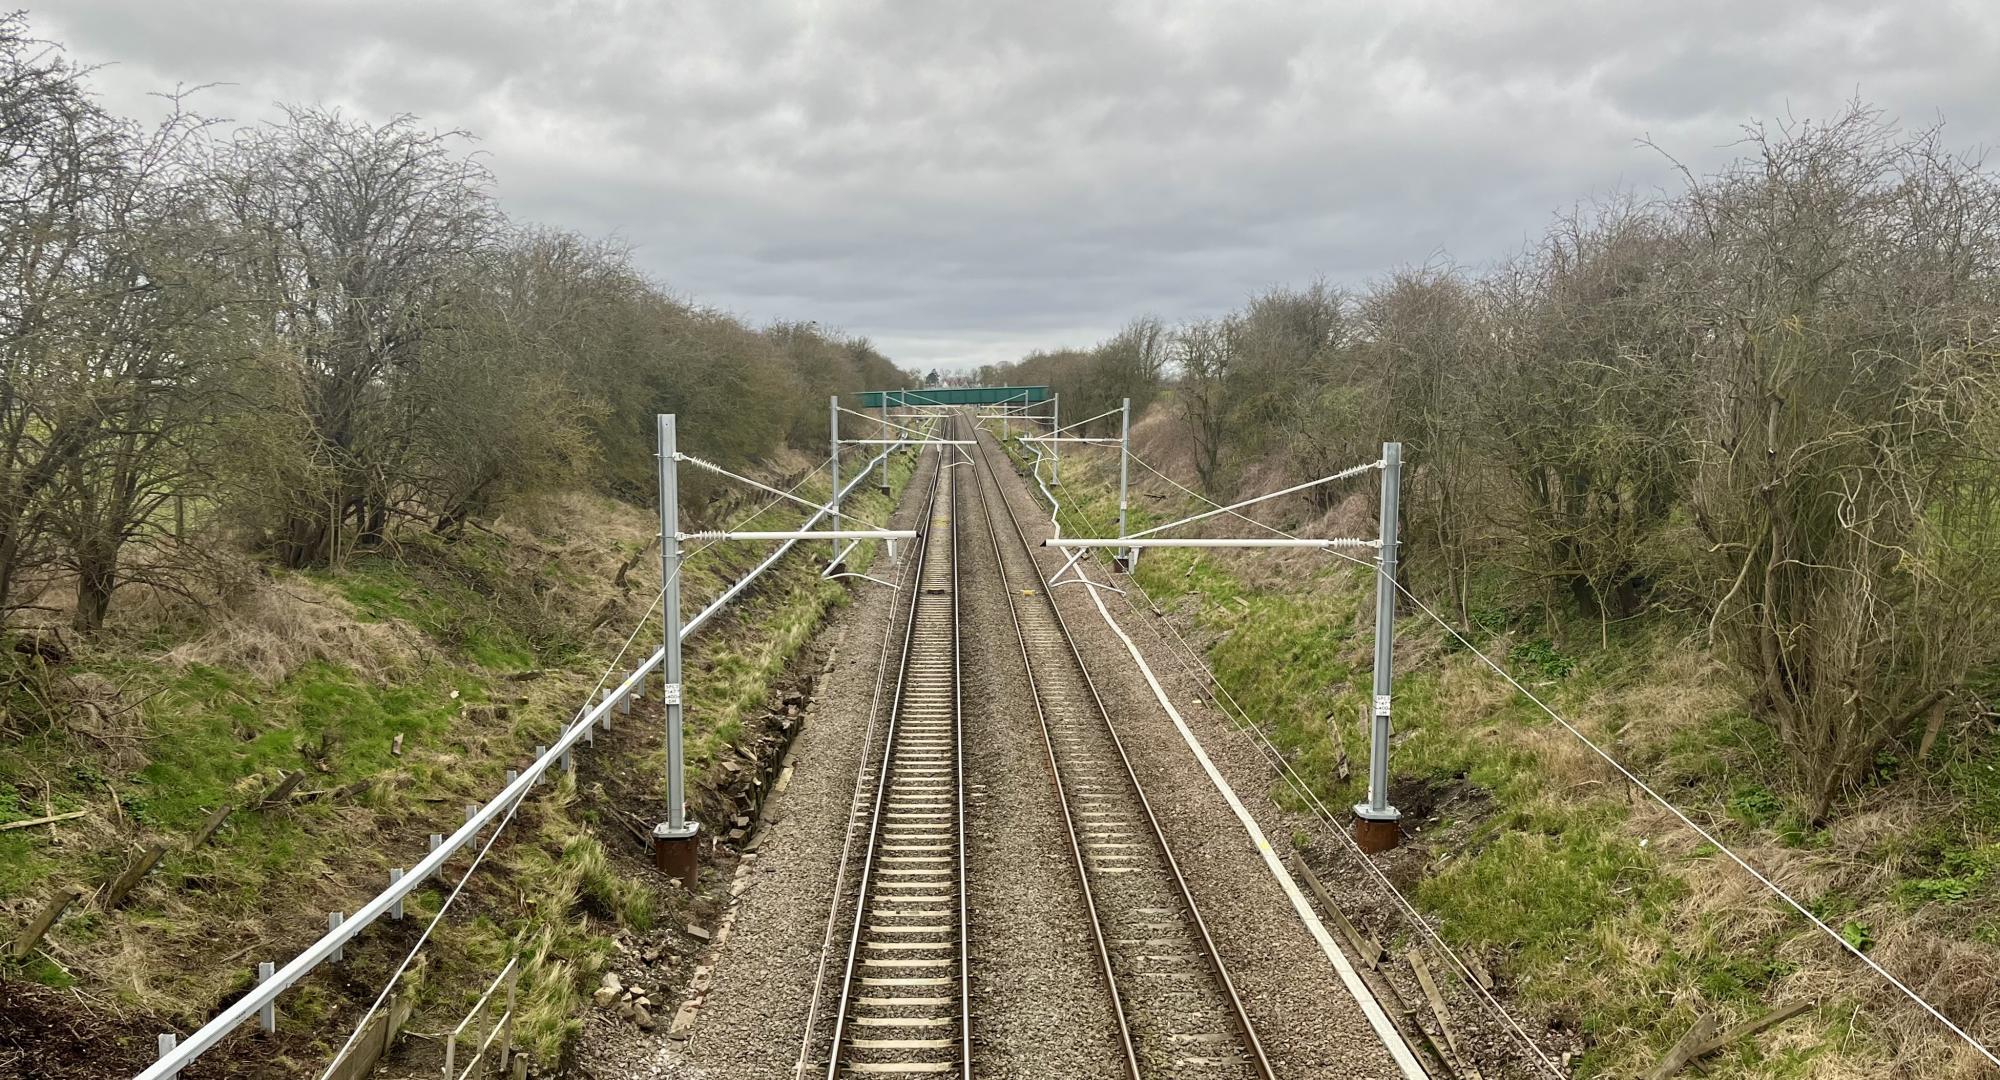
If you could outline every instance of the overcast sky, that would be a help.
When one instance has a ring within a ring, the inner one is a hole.
[[[1515,251],[1561,209],[1608,189],[1656,190],[1671,178],[1646,136],[1697,167],[1722,162],[1745,120],[1823,117],[1857,93],[1913,127],[1944,119],[1949,144],[1991,145],[2000,131],[2000,3],[1735,0],[1504,2],[1157,0],[1098,2],[758,0],[64,0],[30,13],[38,34],[64,41],[80,61],[111,65],[93,80],[107,106],[142,116],[151,91],[207,82],[200,109],[247,123],[271,117],[276,101],[325,102],[377,120],[404,112],[479,135],[511,216],[622,239],[674,291],[758,321],[805,318],[867,336],[906,367],[1011,359],[1032,348],[1093,343],[1142,312],[1176,320],[1226,311],[1267,286],[1325,278],[1358,286],[1400,265],[1447,258],[1476,267]]]

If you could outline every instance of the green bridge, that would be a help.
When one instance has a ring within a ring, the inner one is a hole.
[[[862,408],[881,408],[885,402],[891,406],[1030,404],[1049,400],[1048,386],[1020,386],[1016,387],[947,387],[915,389],[866,391],[858,393]]]

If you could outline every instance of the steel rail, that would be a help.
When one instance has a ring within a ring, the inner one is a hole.
[[[951,695],[953,840],[956,851],[955,887],[957,894],[956,945],[959,1076],[971,1076],[969,922],[964,809],[961,646],[956,534],[958,487],[944,468],[938,468],[926,510],[926,524],[914,556],[916,575],[898,668],[899,674],[888,717],[866,843],[858,880],[853,919],[828,1051],[827,1079],[838,1080],[844,1061],[843,1052],[854,996],[855,984],[887,806],[913,660],[918,656],[917,633],[926,593],[924,573],[934,539],[945,543],[946,573],[950,585],[949,644],[953,685]],[[941,490],[946,491],[948,531],[944,537],[936,537],[936,504]]]
[[[1067,656],[1072,660],[1135,795],[1207,959],[1250,1052],[1249,1065],[1262,1080],[1276,1080],[1274,1070],[1189,885],[1079,649],[1035,559],[1032,547],[992,466],[988,448],[981,441],[977,453],[992,498],[985,501],[989,531],[997,530],[990,500],[998,499],[1055,625]],[[1115,1005],[1119,1005],[1119,1026],[1132,1076],[1138,1077],[1137,1053],[1122,1007],[1105,942],[1105,928],[1090,893],[1087,869],[1073,820],[1064,801],[1064,818],[1069,830],[1078,878],[1083,881],[1087,906]],[[1036,704],[1059,793],[1062,785],[1053,738],[1038,692]],[[1033,674],[1016,600],[1017,590],[1010,585],[1005,589],[1032,684]],[[995,535],[995,553],[1004,584],[1007,570]]]
[[[863,799],[870,763],[875,758],[878,730],[884,725],[881,707],[884,688],[889,682],[891,648],[898,638],[894,631],[914,618],[922,567],[920,558],[905,560],[895,588],[906,593],[910,600],[899,609],[892,609],[885,623],[876,662],[877,668],[860,755],[856,765],[848,820],[833,887],[826,928],[822,936],[820,955],[798,1060],[794,1069],[794,1077],[803,1077],[814,1053],[821,1001],[825,987],[827,963],[832,954],[855,841],[852,818]],[[919,520],[928,520],[932,514],[937,480],[944,467],[942,452],[928,482],[925,500],[918,513]],[[886,739],[879,744],[886,755]]]

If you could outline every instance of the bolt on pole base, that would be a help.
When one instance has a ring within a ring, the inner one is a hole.
[[[689,821],[681,832],[675,834],[666,823],[657,825],[653,833],[653,853],[655,868],[691,890],[697,886],[699,870],[699,823]]]
[[[1393,807],[1387,808],[1386,812],[1375,811],[1366,804],[1359,804],[1354,807],[1354,819],[1352,827],[1352,836],[1363,853],[1371,855],[1394,849],[1400,845],[1400,812]]]

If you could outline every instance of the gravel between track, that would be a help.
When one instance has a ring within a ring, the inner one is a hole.
[[[962,647],[965,664],[967,775],[975,793],[970,826],[975,1075],[985,1078],[1109,1078],[1121,1076],[1115,1024],[1095,950],[1049,768],[1044,742],[988,533],[983,486],[972,486],[973,469],[959,468]],[[1002,543],[1010,539],[1001,520]]]
[[[1368,1080],[1400,1076],[1393,1061],[1230,809],[1163,710],[1121,641],[1104,623],[1086,588],[1065,586],[1054,593],[1180,862],[1279,1076]],[[1298,820],[1271,802],[1269,767],[1234,731],[1227,718],[1207,705],[1205,688],[1190,684],[1157,636],[1157,628],[1133,616],[1114,595],[1106,605],[1138,646],[1176,706],[1274,846],[1285,844]],[[1029,486],[1014,474],[989,434],[980,440],[1031,544],[1051,534],[1047,509]],[[1056,549],[1033,549],[1045,575],[1053,574],[1063,561]]]

